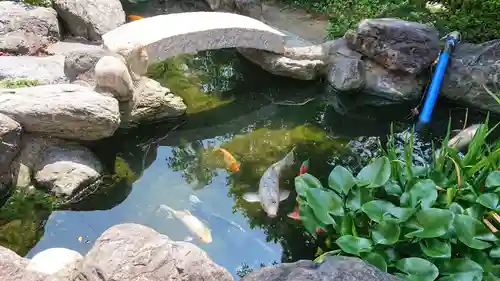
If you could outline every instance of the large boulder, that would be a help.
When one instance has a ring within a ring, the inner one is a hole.
[[[323,73],[326,67],[324,49],[320,46],[317,47],[312,43],[295,35],[285,31],[279,30],[286,34],[285,43],[285,54],[283,55],[255,49],[245,48],[238,48],[238,50],[245,58],[258,65],[265,70],[269,72],[277,75],[290,77],[302,80],[313,80]]]
[[[103,49],[100,44],[96,44],[95,42],[85,40],[71,39],[65,39],[65,40],[57,42],[48,46],[45,51],[51,55],[61,55],[66,56],[70,54],[75,52],[86,53],[92,53]]]
[[[60,40],[60,32],[57,18],[57,14],[55,10],[51,8],[47,8],[30,5],[14,1],[0,1],[0,52],[5,52],[14,54],[29,55],[36,54],[43,50],[45,46],[54,41]]]
[[[6,248],[0,246],[0,276],[2,277],[2,281],[40,281],[44,280],[45,275],[37,272],[25,270],[29,260],[28,260],[21,257],[14,252]]]
[[[173,94],[168,88],[164,87],[158,82],[146,77],[142,77],[136,84],[134,91],[134,99],[126,103],[122,103],[122,122],[121,127],[133,127],[142,122],[148,123],[152,123],[163,120],[167,118],[179,117],[185,113],[187,107],[184,103],[182,98]]]
[[[125,22],[125,14],[119,0],[54,0],[54,6],[63,21],[66,28],[72,35],[88,39],[94,41],[98,41],[102,39],[102,35],[124,24]]]
[[[187,281],[192,280],[217,281],[233,281],[231,274],[224,268],[214,263],[203,250],[188,242],[176,242],[148,227],[136,224],[122,224],[111,227],[98,238],[93,247],[85,257],[85,262],[99,265],[103,270],[105,275],[111,280],[129,281],[142,280],[154,281],[169,280]]]
[[[441,90],[443,96],[448,99],[456,102],[486,110],[500,114],[500,106],[491,95],[486,92],[485,87],[498,97],[500,98],[500,84],[499,80],[500,66],[500,39],[478,44],[460,43],[452,53],[447,70],[442,83]]]
[[[429,67],[436,58],[439,52],[439,39],[438,32],[435,28],[428,25],[396,19],[384,18],[377,19],[366,19],[360,22],[355,31],[349,31],[344,36],[350,48],[359,52],[365,55],[370,59],[393,71],[403,71],[412,74],[417,74]]]
[[[423,77],[410,74],[399,73],[393,72],[368,59],[363,60],[365,67],[365,81],[363,91],[365,94],[372,95],[381,101],[376,102],[381,105],[386,104],[401,103],[415,101],[421,97],[425,87],[425,80]]]
[[[0,199],[8,192],[7,187],[12,181],[10,167],[12,161],[19,151],[20,146],[22,129],[19,123],[6,116],[7,115],[0,114]]]
[[[26,131],[46,134],[64,139],[83,140],[97,140],[111,136],[120,125],[120,115],[118,101],[114,98],[103,95],[81,85],[59,84],[12,89],[0,89],[0,112],[21,123]]]
[[[57,55],[57,56],[38,57],[30,56],[0,56],[0,79],[24,79],[35,80],[40,84],[56,84],[69,82],[64,72],[64,63],[65,59],[64,56]]]
[[[328,280],[343,281],[399,281],[400,279],[379,270],[375,267],[357,258],[345,257],[329,257],[322,264],[317,264],[311,261],[303,260],[293,263],[281,264],[265,267],[255,272],[251,272],[240,281],[294,281],[298,280],[309,281],[324,281]]]
[[[15,174],[15,185],[19,187],[27,187],[34,183],[38,186],[47,188],[52,194],[67,198],[93,185],[100,179],[103,168],[96,156],[88,149],[74,142],[28,134],[23,137],[23,143],[21,152],[12,164],[12,169]]]

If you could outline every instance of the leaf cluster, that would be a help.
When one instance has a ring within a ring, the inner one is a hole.
[[[469,146],[468,152],[463,155],[449,145],[449,133],[439,150],[434,150],[432,163],[422,166],[413,164],[413,133],[405,142],[401,158],[398,154],[392,135],[389,139],[385,156],[379,158],[363,168],[355,176],[347,167],[335,166],[328,177],[328,182],[325,186],[314,176],[307,173],[294,178],[301,219],[306,230],[316,238],[318,227],[326,231],[325,245],[318,250],[322,254],[315,260],[321,262],[326,256],[338,254],[357,256],[385,271],[407,280],[433,281],[466,280],[500,280],[500,241],[496,235],[495,216],[500,209],[500,144],[488,145],[485,140],[489,133],[487,122],[477,131]]]

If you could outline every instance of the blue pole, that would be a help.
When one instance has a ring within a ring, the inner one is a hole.
[[[426,95],[426,99],[422,110],[419,117],[419,121],[417,125],[417,130],[430,122],[432,113],[439,93],[440,88],[447,66],[449,59],[450,54],[455,44],[459,42],[460,38],[460,34],[457,32],[452,32],[447,36],[447,40],[444,49],[440,54],[438,58],[438,63],[435,71],[433,75],[431,84]]]

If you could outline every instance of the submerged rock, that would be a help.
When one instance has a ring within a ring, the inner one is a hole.
[[[393,71],[403,71],[412,74],[417,74],[429,67],[436,58],[439,52],[439,40],[438,31],[433,27],[428,25],[396,19],[386,18],[380,18],[378,19],[366,19],[360,22],[355,31],[349,31],[344,36],[350,48],[359,52],[365,55],[370,59]]]
[[[146,77],[141,77],[140,81],[136,82],[136,86],[134,90],[134,99],[128,103],[123,103],[122,106],[122,127],[131,127],[136,125],[141,122],[156,122],[167,118],[180,116],[184,114],[187,108],[182,98],[171,93],[170,89],[164,87],[158,82]]]
[[[0,89],[0,112],[21,123],[27,132],[34,132],[47,134],[51,136],[67,139],[82,140],[96,140],[113,135],[120,123],[120,114],[117,100],[98,93],[84,86],[67,84],[58,84],[12,89]]]
[[[7,192],[7,186],[10,184],[12,179],[11,175],[10,166],[12,161],[19,151],[20,146],[22,129],[19,123],[4,115],[0,113],[0,198],[3,198]]]
[[[398,281],[399,279],[393,276],[383,272],[359,259],[348,257],[329,257],[323,263],[318,264],[311,261],[303,260],[292,263],[288,263],[265,267],[255,272],[251,272],[245,277],[240,281],[294,281],[298,280],[309,281],[324,281],[328,280],[343,281]]]
[[[63,21],[66,28],[72,35],[85,38],[94,41],[98,41],[102,39],[102,35],[124,24],[125,22],[125,14],[119,0],[54,0],[54,6]]]
[[[29,262],[26,268],[27,270],[34,271],[44,274],[50,275],[58,272],[64,269],[68,266],[79,261],[83,260],[83,256],[79,253],[75,251],[69,249],[63,248],[49,248],[35,255]]]
[[[21,152],[12,165],[12,169],[15,173],[16,187],[26,187],[34,182],[39,186],[47,188],[51,193],[59,196],[68,197],[94,184],[100,179],[103,168],[96,156],[88,149],[76,143],[62,140],[35,135],[25,135],[23,138],[23,144]]]
[[[446,98],[453,101],[493,112],[500,114],[500,106],[491,95],[487,93],[483,86],[487,87],[493,94],[500,98],[499,90],[500,84],[498,73],[500,73],[500,39],[479,44],[459,43],[451,56],[449,63],[441,88],[442,95]]]
[[[26,56],[0,56],[0,79],[24,79],[35,80],[39,82],[39,84],[56,84],[69,82],[64,72],[64,56],[57,55],[55,56],[42,57]]]
[[[109,280],[132,281],[140,279],[151,281],[170,280],[188,281],[193,280],[216,281],[233,281],[231,274],[225,269],[213,262],[203,250],[188,242],[176,242],[148,227],[136,224],[122,224],[111,227],[98,238],[93,247],[85,257],[85,263],[89,262],[99,265]]]
[[[50,42],[57,41],[60,37],[60,32],[57,18],[57,14],[54,9],[35,6],[15,1],[0,1],[0,51],[9,53],[25,55],[31,55],[36,54],[44,49]]]

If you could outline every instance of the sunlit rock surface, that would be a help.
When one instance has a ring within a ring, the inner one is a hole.
[[[35,255],[29,262],[27,266],[27,270],[34,271],[49,275],[56,273],[71,264],[83,260],[83,256],[79,253],[75,251],[69,249],[63,248],[50,248]]]
[[[189,12],[165,15],[160,15],[125,24],[103,35],[104,47],[115,52],[122,49],[129,50],[138,45],[146,46],[150,60],[150,64],[178,55],[195,53],[202,50],[218,49],[236,47],[256,48],[276,53],[284,53],[284,34],[265,24],[252,18],[230,13],[210,12]],[[159,26],[168,26],[171,28],[156,28]]]

